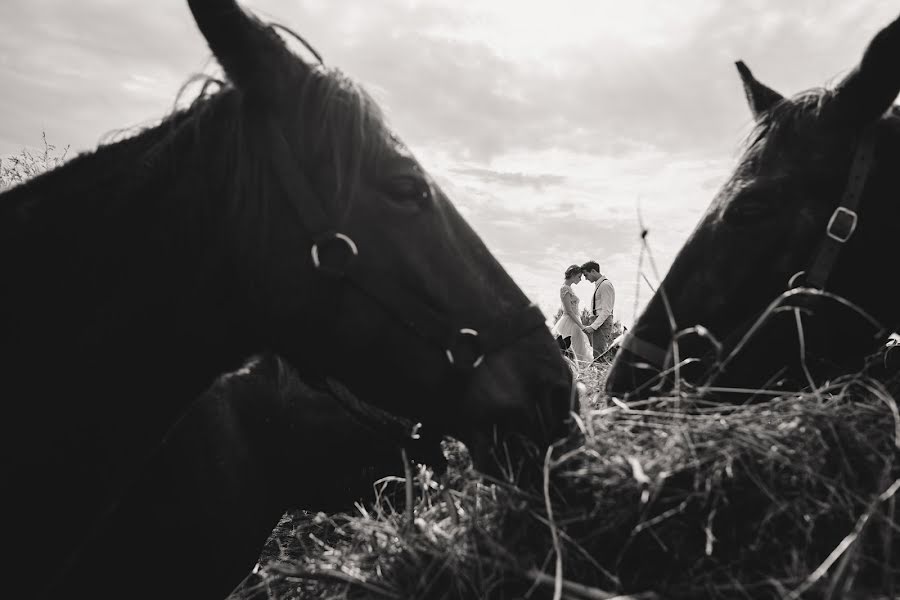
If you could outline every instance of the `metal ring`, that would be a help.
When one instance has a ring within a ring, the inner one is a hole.
[[[470,328],[460,328],[459,333],[463,335],[467,335],[478,338],[479,334],[477,330]],[[476,368],[482,364],[484,359],[484,354],[480,354],[472,363],[472,368]],[[451,365],[455,364],[455,360],[452,352],[448,347],[445,351],[448,361]]]
[[[333,238],[343,241],[349,248],[353,256],[358,256],[358,249],[354,241],[346,235],[338,232],[334,234]],[[311,255],[314,266],[318,269],[321,265],[318,250],[318,242],[314,242],[311,248]]]
[[[797,272],[791,276],[788,282],[788,289],[793,289],[802,283],[799,281],[806,275],[806,271],[802,270]]]

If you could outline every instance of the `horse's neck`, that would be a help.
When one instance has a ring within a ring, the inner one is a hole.
[[[194,393],[233,349],[223,336],[233,334],[236,309],[228,303],[236,296],[228,287],[228,267],[209,227],[200,227],[201,218],[188,216],[198,200],[212,195],[201,175],[204,165],[182,164],[176,180],[170,177],[172,160],[163,157],[164,166],[147,167],[145,141],[139,136],[71,162],[0,196],[0,263],[6,288],[0,298],[4,335],[0,337],[0,373],[32,379],[51,372],[70,378],[71,393],[78,394],[77,384],[97,388],[139,384],[148,395],[166,387],[171,396]],[[37,381],[32,389],[55,384]]]

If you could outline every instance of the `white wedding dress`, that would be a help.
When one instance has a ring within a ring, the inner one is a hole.
[[[569,285],[563,285],[560,290],[560,297],[563,308],[563,313],[551,330],[553,337],[571,338],[571,348],[579,367],[585,366],[593,361],[593,351],[587,335],[582,331],[580,319],[573,319],[570,315],[580,315],[579,304],[579,299]]]

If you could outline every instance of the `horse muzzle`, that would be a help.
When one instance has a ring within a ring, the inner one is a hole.
[[[686,384],[697,386],[707,384],[721,362],[722,344],[703,326],[695,326],[678,332],[663,346],[646,340],[630,332],[623,341],[612,367],[607,377],[606,390],[609,395],[629,400],[645,398],[653,394],[662,394]]]
[[[650,394],[653,389],[661,383],[669,356],[668,350],[655,343],[647,341],[629,331],[622,341],[606,380],[606,392],[611,396],[627,399],[644,397]]]
[[[531,464],[539,463],[550,445],[571,435],[573,427],[572,412],[578,410],[578,399],[572,375],[559,353],[554,341],[545,330],[530,335],[528,343],[516,345],[487,358],[474,376],[470,392],[459,412],[461,421],[455,424],[453,434],[468,446],[476,469],[489,475],[519,481],[516,475]]]

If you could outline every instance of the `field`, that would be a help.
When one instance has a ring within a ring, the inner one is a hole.
[[[248,580],[235,598],[558,598],[591,600],[617,598],[895,598],[900,570],[900,534],[896,498],[900,483],[900,418],[894,398],[900,379],[883,373],[883,355],[871,359],[878,378],[867,370],[835,381],[811,393],[774,398],[763,403],[724,407],[683,391],[631,408],[609,401],[601,391],[608,363],[582,374],[585,388],[577,438],[536,460],[543,465],[542,489],[524,491],[509,483],[484,481],[466,462],[464,448],[449,442],[444,446],[452,467],[439,481],[425,467],[376,484],[377,499],[347,514],[286,514],[267,547],[259,572]]]

